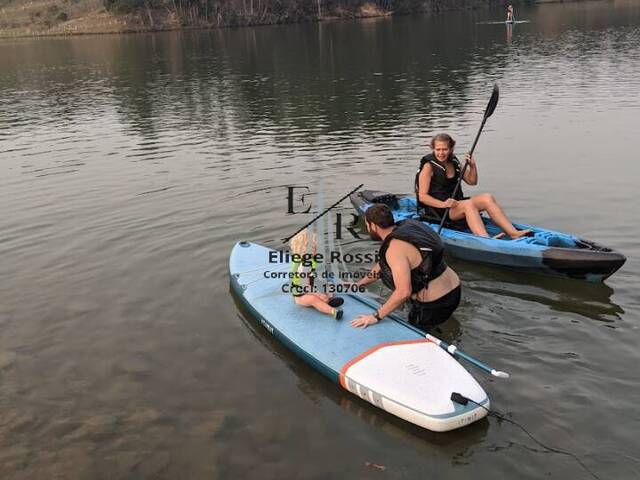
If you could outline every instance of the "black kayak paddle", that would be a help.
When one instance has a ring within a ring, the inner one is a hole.
[[[480,135],[487,120],[493,113],[497,105],[499,98],[499,89],[497,83],[493,87],[492,95],[486,108],[482,122],[469,153],[472,156]],[[459,177],[451,198],[455,198],[460,188],[461,182],[468,167],[468,161],[466,161]],[[450,208],[446,208],[437,233],[440,234],[448,217]]]

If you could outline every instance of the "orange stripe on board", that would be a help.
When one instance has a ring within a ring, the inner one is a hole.
[[[410,344],[425,343],[431,343],[431,340],[424,338],[420,339],[392,342],[387,342],[379,344],[372,348],[355,357],[348,362],[341,368],[339,376],[340,383],[343,388],[347,390],[346,379],[346,373],[349,368],[366,357],[383,348],[391,346],[406,345]]]

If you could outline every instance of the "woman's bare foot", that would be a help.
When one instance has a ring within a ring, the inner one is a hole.
[[[513,235],[510,235],[511,239],[516,239],[527,236],[533,236],[533,232],[528,229],[524,229],[526,230],[520,230],[516,231]]]

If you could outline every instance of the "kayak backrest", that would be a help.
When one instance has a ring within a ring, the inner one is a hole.
[[[387,205],[392,211],[399,209],[399,203],[397,195],[391,193],[379,192],[371,192],[371,194],[378,194],[376,195],[372,195],[372,198],[368,199],[371,203],[378,204],[382,204]]]

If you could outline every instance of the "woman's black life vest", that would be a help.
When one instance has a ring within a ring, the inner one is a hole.
[[[423,261],[415,268],[411,270],[411,280],[412,294],[427,288],[430,281],[438,277],[446,270],[447,266],[444,260],[444,246],[438,234],[430,227],[416,220],[406,220],[394,229],[385,239],[380,247],[379,254],[380,275],[384,284],[391,290],[395,290],[392,271],[386,259],[386,254],[391,240],[396,239],[408,242],[419,250]]]
[[[418,213],[421,217],[428,217],[433,216],[434,211],[440,218],[444,213],[444,209],[431,207],[421,202],[419,198],[419,176],[425,164],[430,163],[432,166],[432,175],[428,194],[433,197],[441,201],[451,198],[462,169],[459,160],[454,156],[451,157],[454,167],[454,178],[447,178],[446,170],[445,166],[436,160],[435,155],[432,153],[422,157],[418,171],[415,177],[415,188]],[[459,188],[454,200],[460,200],[464,198],[462,188]]]

